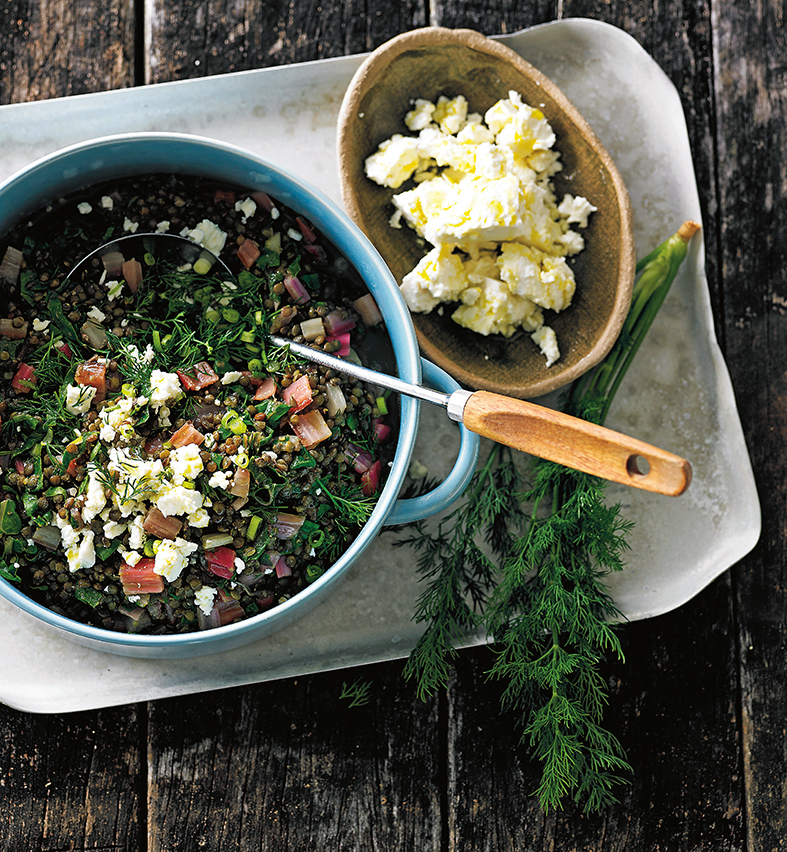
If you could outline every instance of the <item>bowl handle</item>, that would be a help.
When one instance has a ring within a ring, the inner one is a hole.
[[[460,446],[453,468],[446,478],[431,491],[413,498],[405,498],[397,500],[385,521],[385,525],[392,525],[408,523],[423,519],[446,509],[463,493],[474,473],[479,453],[480,437],[460,423]],[[460,389],[459,384],[443,370],[431,362],[421,358],[424,383],[447,393]]]

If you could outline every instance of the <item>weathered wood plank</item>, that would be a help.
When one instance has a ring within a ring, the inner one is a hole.
[[[528,3],[516,2],[516,0],[484,0],[484,2],[467,2],[467,0],[437,0],[431,4],[429,25],[453,28],[466,28],[475,29],[487,35],[515,32],[530,26],[554,20],[558,17],[559,4],[558,0],[532,0]]]
[[[248,0],[237,0],[232,4],[202,0],[154,0],[146,5],[149,10],[146,81],[159,82],[326,58],[370,50],[397,33],[427,24],[422,4],[410,0],[400,3],[373,2],[361,3],[350,0],[335,0],[321,3],[304,0],[295,4],[279,0],[262,4]]]
[[[402,678],[400,664],[387,664],[154,703],[151,707],[149,748],[151,756],[149,800],[150,852],[173,849],[181,837],[193,838],[194,848],[275,850],[330,849],[362,850],[384,849],[390,852],[440,848],[440,791],[443,785],[439,766],[438,703],[420,704]],[[369,703],[354,707],[341,694],[343,685],[357,682],[370,684]]]
[[[15,103],[127,87],[134,84],[135,25],[134,0],[54,0],[44,3],[34,0],[9,0],[0,6],[0,103]]]
[[[735,682],[734,639],[728,629],[731,607],[729,578],[723,577],[685,607],[649,622],[630,624],[621,631],[626,663],[608,663],[604,669],[610,691],[610,704],[605,723],[623,744],[634,772],[628,784],[618,789],[620,804],[588,816],[569,801],[565,810],[545,816],[532,796],[540,780],[540,768],[518,742],[516,719],[499,711],[500,684],[487,684],[481,674],[489,662],[479,650],[462,656],[449,697],[449,753],[450,849],[460,852],[536,852],[549,848],[603,852],[690,850],[694,852],[733,852],[744,848],[743,794],[736,723],[736,705],[731,699],[730,684]]]
[[[787,739],[785,735],[785,706],[787,702],[787,591],[785,530],[787,526],[785,428],[787,385],[783,354],[787,348],[787,275],[785,268],[787,229],[784,152],[787,148],[787,81],[784,73],[787,62],[783,4],[772,1],[754,5],[741,1],[725,0],[716,7],[715,62],[716,93],[718,101],[719,189],[721,220],[720,258],[725,287],[724,315],[728,358],[762,500],[763,535],[759,546],[737,573],[738,624],[742,687],[743,745],[750,849],[783,850],[787,833]]]
[[[144,708],[128,707],[69,715],[29,715],[0,706],[0,836],[0,848],[30,852],[49,850],[125,850],[135,852],[144,847],[144,825],[140,825],[142,785],[145,777],[144,755],[139,748]]]

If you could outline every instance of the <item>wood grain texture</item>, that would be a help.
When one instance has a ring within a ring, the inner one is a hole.
[[[0,705],[0,849],[30,852],[49,850],[112,850],[136,852],[143,847],[145,830],[142,790],[145,774],[140,746],[142,726],[137,708],[131,706],[109,710],[60,716],[38,716],[23,714]]]
[[[9,0],[0,5],[0,103],[15,103],[127,87],[134,84],[135,24],[135,0],[52,0],[48,3],[37,0]]]
[[[787,437],[787,374],[782,353],[787,345],[787,299],[784,152],[787,148],[787,89],[784,71],[787,58],[782,3],[766,2],[753,7],[724,1],[716,10],[716,89],[718,101],[719,179],[721,218],[720,264],[724,281],[727,353],[741,411],[746,412],[745,427],[762,500],[764,532],[759,546],[737,573],[744,761],[746,776],[749,847],[770,852],[787,846],[787,738],[785,734],[787,601],[785,481],[787,474],[784,442]]]
[[[150,727],[149,852],[172,849],[177,838],[190,838],[179,849],[297,850],[306,849],[387,850],[440,849],[442,779],[439,766],[438,703],[420,704],[402,678],[400,663],[247,687],[217,694],[162,701],[152,705]],[[341,695],[343,684],[369,683],[369,702],[355,708]]]
[[[732,607],[729,578],[721,578],[688,605],[651,621],[629,625],[621,630],[625,663],[607,663],[604,670],[609,686],[610,703],[605,722],[624,746],[633,769],[630,785],[619,788],[620,804],[592,816],[573,805],[545,816],[531,796],[541,778],[526,749],[517,743],[517,719],[499,711],[500,684],[489,684],[482,674],[491,664],[489,650],[481,649],[462,654],[449,694],[449,803],[450,849],[459,852],[540,852],[546,848],[569,852],[674,852],[734,852],[744,848],[743,780],[739,750],[737,708],[730,685],[736,683],[735,638],[728,630]]]
[[[261,3],[254,0],[235,0],[230,4],[216,0],[152,0],[148,5],[150,16],[146,24],[146,82],[158,82],[199,77],[220,73],[321,59],[370,50],[399,32],[425,25],[427,21],[422,5],[412,0],[393,4],[382,0],[365,3],[343,0],[292,3],[279,0]]]

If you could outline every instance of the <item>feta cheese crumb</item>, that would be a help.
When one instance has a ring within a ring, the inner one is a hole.
[[[414,100],[403,121],[415,135],[392,134],[365,162],[366,177],[383,186],[398,189],[409,179],[415,186],[393,194],[394,212],[388,224],[399,229],[403,220],[428,244],[424,258],[402,280],[401,291],[411,311],[427,313],[445,304],[461,302],[451,315],[455,322],[480,334],[512,335],[519,327],[532,334],[550,366],[560,357],[554,331],[544,326],[543,309],[559,312],[571,305],[577,284],[565,258],[584,249],[584,238],[570,226],[586,228],[589,215],[597,209],[587,199],[566,194],[558,206],[550,179],[562,169],[554,132],[541,110],[523,102],[520,94],[512,90],[482,115],[469,113],[465,97]]]
[[[162,576],[169,582],[176,580],[187,566],[190,555],[198,549],[198,544],[177,537],[174,541],[162,540],[155,555],[153,571]]]
[[[194,598],[196,603],[205,615],[210,615],[213,608],[215,598],[217,593],[217,589],[207,586],[203,586],[195,592]]]
[[[187,480],[193,481],[204,469],[199,446],[195,444],[188,444],[183,446],[173,448],[170,453],[169,466],[173,474],[173,481],[176,485],[180,485]]]
[[[221,385],[228,385],[239,381],[243,374],[239,371],[230,371],[225,373],[224,373],[221,379]]]
[[[242,213],[241,220],[245,224],[248,219],[254,216],[257,206],[256,202],[250,198],[246,198],[235,203],[235,211]]]
[[[77,415],[84,414],[88,411],[97,391],[97,388],[80,385],[67,385],[66,392],[65,407],[70,414]]]
[[[184,235],[188,236],[196,242],[213,253],[214,255],[218,256],[226,243],[227,234],[216,225],[205,218],[193,230],[185,229]]]
[[[90,310],[87,315],[89,318],[94,320],[99,324],[103,322],[106,318],[106,314],[103,313],[97,306],[93,306]]]
[[[89,203],[85,202],[81,202],[77,207],[79,213],[83,215],[87,215],[92,211],[92,207]]]
[[[208,481],[208,485],[213,488],[225,490],[229,488],[231,481],[231,477],[224,471],[215,471]]]
[[[151,371],[150,383],[152,391],[149,401],[152,406],[157,409],[161,408],[168,402],[177,400],[182,397],[183,392],[180,380],[176,373],[170,373],[155,369]]]

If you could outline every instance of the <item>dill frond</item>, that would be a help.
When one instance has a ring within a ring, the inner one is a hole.
[[[436,533],[424,522],[418,522],[400,543],[415,548],[419,573],[426,586],[417,601],[414,620],[427,626],[408,660],[404,673],[417,681],[418,696],[424,699],[447,685],[457,647],[474,631],[482,630],[495,641],[496,656],[488,675],[504,684],[502,704],[519,718],[522,739],[542,766],[541,781],[534,793],[545,811],[561,808],[568,797],[592,812],[615,802],[615,791],[632,773],[620,742],[602,726],[608,691],[597,667],[608,656],[624,661],[616,628],[622,617],[603,582],[611,573],[623,569],[632,523],[620,515],[620,506],[605,502],[605,482],[549,461],[532,459],[526,489],[509,450],[496,446],[471,481],[461,504],[439,523]],[[572,385],[562,406],[567,412],[601,424],[630,364],[659,309],[686,254],[687,245],[698,226],[686,222],[677,233],[640,261],[631,308],[621,335],[606,358]],[[492,550],[493,562],[478,544],[481,540]]]

